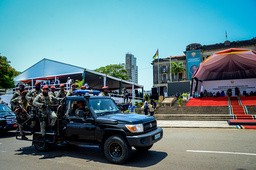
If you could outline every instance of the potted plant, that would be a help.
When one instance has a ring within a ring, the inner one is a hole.
[[[182,106],[183,100],[183,98],[182,97],[178,97],[177,101],[179,106]]]

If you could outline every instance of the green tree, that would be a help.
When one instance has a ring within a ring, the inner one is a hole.
[[[178,75],[179,73],[183,73],[185,70],[185,66],[184,68],[183,62],[175,63],[176,62],[171,62],[171,73],[175,75],[176,79],[177,82],[178,80]]]
[[[6,89],[15,87],[15,85],[13,79],[13,78],[19,74],[19,72],[15,70],[15,69],[11,67],[9,63],[11,62],[7,60],[7,57],[3,56],[0,55],[0,88],[2,88]]]
[[[125,80],[128,80],[129,78],[129,76],[127,76],[128,71],[125,69],[124,68],[124,67],[119,64],[114,64],[112,65],[108,65],[104,67],[100,67],[100,68],[93,70],[104,74],[105,74],[118,78]]]

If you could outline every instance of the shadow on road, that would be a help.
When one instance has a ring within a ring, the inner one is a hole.
[[[0,135],[0,139],[9,138],[15,137],[16,135],[16,131],[9,131],[5,132],[1,132]]]
[[[25,155],[40,156],[39,160],[40,159],[51,159],[61,157],[71,157],[76,158],[83,159],[87,162],[93,161],[94,162],[106,163],[109,164],[109,163],[105,157],[104,154],[99,147],[95,146],[73,146],[61,145],[57,147],[51,147],[49,151],[47,152],[40,152],[36,150],[35,150],[34,146],[24,147],[17,150],[15,155]],[[162,152],[150,150],[150,151],[144,153],[138,152],[134,150],[133,149],[131,158],[123,165],[121,166],[142,167],[149,167],[154,165],[160,162],[167,157],[167,153],[166,152]]]

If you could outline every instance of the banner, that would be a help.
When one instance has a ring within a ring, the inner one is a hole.
[[[201,50],[196,50],[192,51],[188,51],[186,52],[187,68],[187,72],[188,80],[191,80],[192,78],[192,76],[196,70],[199,65],[200,65],[201,61]]]

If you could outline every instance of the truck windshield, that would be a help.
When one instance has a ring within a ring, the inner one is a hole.
[[[119,110],[115,103],[110,99],[90,99],[89,102],[90,105],[93,110],[98,116],[101,115],[116,113],[119,113]]]

